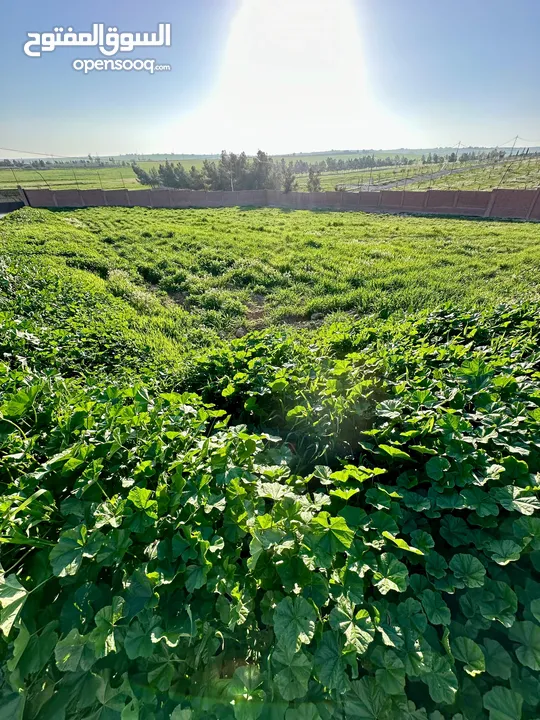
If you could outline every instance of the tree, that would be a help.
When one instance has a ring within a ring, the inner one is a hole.
[[[259,149],[256,156],[251,163],[251,176],[250,189],[271,189],[273,186],[273,179],[274,167],[272,158],[264,152]]]
[[[149,172],[147,172],[135,163],[133,163],[132,168],[136,176],[139,183],[143,185],[148,185],[152,187],[156,187],[161,184],[159,175],[154,167],[151,168]]]
[[[194,166],[192,166],[189,172],[189,187],[194,190],[201,190],[205,188],[204,178],[203,173]]]
[[[308,175],[308,179],[307,186],[308,192],[320,192],[321,190],[320,172],[319,172],[312,166],[310,166]]]
[[[200,170],[193,165],[187,172],[180,162],[172,163],[167,160],[157,168],[153,168],[147,172],[135,163],[131,164],[139,183],[146,185],[197,190],[205,189],[222,191],[283,188],[287,193],[296,188],[295,167],[291,161],[287,165],[283,158],[279,165],[274,163],[273,159],[260,149],[254,158],[249,158],[244,152],[237,154],[223,151],[217,162],[205,160]],[[318,186],[319,167],[314,165],[312,171],[314,187]]]
[[[284,193],[288,193],[295,190],[297,187],[297,183],[292,162],[291,161],[287,165],[282,157],[281,164],[281,183],[282,189]]]

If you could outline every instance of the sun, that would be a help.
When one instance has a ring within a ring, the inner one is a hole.
[[[358,16],[352,0],[243,0],[231,26],[215,92],[204,105],[182,122],[180,130],[183,145],[255,151],[260,147],[273,153],[336,148],[374,147],[381,144],[388,130],[389,120],[375,104],[366,74]]]

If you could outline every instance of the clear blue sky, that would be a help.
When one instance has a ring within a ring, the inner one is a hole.
[[[93,153],[163,152],[210,153],[225,149],[253,151],[260,147],[273,153],[332,149],[450,146],[456,144],[497,145],[517,134],[540,145],[540,0],[253,0],[157,0],[154,4],[137,0],[95,0],[85,3],[63,0],[3,2],[0,30],[0,65],[3,71],[0,105],[0,146],[66,155]],[[172,66],[172,71],[153,74],[130,72],[94,72],[85,76],[71,67],[73,59],[101,57],[96,49],[60,48],[39,58],[28,58],[22,50],[28,32],[50,32],[54,26],[73,26],[76,31],[86,31],[97,21],[128,31],[154,31],[159,21],[172,24],[172,48],[139,49],[121,57],[152,58]],[[0,150],[0,157],[18,155]]]

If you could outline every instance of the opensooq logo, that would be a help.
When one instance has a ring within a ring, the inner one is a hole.
[[[28,40],[24,46],[24,53],[30,57],[41,57],[41,53],[54,51],[58,47],[97,47],[104,56],[111,57],[119,53],[130,52],[139,47],[145,47],[150,48],[171,46],[171,23],[159,23],[157,32],[118,32],[118,27],[107,27],[102,23],[94,23],[90,32],[74,32],[72,27],[68,27],[65,33],[63,27],[55,27],[52,32],[27,32]]]

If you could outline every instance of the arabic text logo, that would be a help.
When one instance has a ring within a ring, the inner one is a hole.
[[[52,32],[46,32],[42,33],[32,32],[27,33],[29,39],[24,46],[24,53],[30,57],[41,57],[42,53],[54,51],[58,47],[97,47],[102,55],[111,57],[119,53],[130,52],[139,47],[171,47],[171,23],[159,23],[157,32],[118,32],[118,27],[107,27],[102,23],[93,23],[91,32],[74,32],[72,27],[68,27],[65,33],[63,27],[55,27]]]

